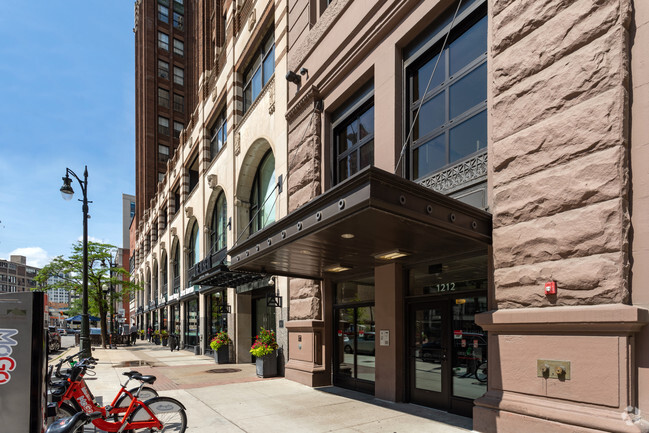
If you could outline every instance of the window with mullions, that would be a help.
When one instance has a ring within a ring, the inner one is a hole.
[[[168,23],[169,21],[169,8],[161,4],[158,4],[158,20],[164,23]]]
[[[166,62],[161,60],[158,60],[158,77],[164,78],[165,79],[169,79],[169,63]]]
[[[334,179],[335,183],[341,182],[367,166],[373,165],[374,159],[374,120],[373,87],[368,86],[356,95],[350,103],[333,116],[334,156],[333,160]]]
[[[226,247],[227,215],[227,201],[224,193],[220,192],[216,202],[215,208],[212,215],[210,241],[210,246],[212,253],[214,253]]]
[[[210,146],[210,156],[213,160],[226,143],[227,133],[227,123],[224,110],[218,117],[214,123],[210,130],[210,135],[211,139]]]
[[[180,243],[176,242],[174,253],[172,261],[173,283],[173,294],[179,293],[180,287],[180,249],[179,244]]]
[[[180,56],[184,56],[184,44],[183,42],[179,40],[174,38],[173,41],[173,50],[174,54]]]
[[[173,0],[173,7],[174,11],[180,13],[180,14],[184,14],[184,0]]]
[[[264,156],[256,172],[251,191],[250,204],[250,234],[254,233],[275,221],[275,186],[276,182],[275,177],[275,161],[273,153],[270,149]]]
[[[174,111],[184,112],[184,98],[182,95],[176,94],[174,92],[173,105]]]
[[[180,86],[184,85],[184,71],[181,67],[174,66],[173,70],[174,74],[173,80],[175,84],[182,85]]]
[[[244,74],[244,85],[243,89],[244,99],[244,112],[246,112],[257,98],[261,92],[262,88],[266,85],[274,73],[275,59],[275,44],[273,31],[271,30],[255,53],[251,62]]]
[[[199,254],[199,234],[198,225],[195,221],[192,226],[189,245],[188,258],[187,268],[190,269],[196,264],[200,261]]]
[[[169,91],[165,89],[161,88],[158,88],[158,105],[163,106],[161,107],[169,108]]]
[[[173,27],[179,30],[184,30],[184,17],[181,13],[173,12]]]
[[[412,129],[410,171],[412,180],[416,180],[487,148],[487,63],[487,17],[483,14],[477,17],[470,15],[466,19],[456,22],[449,37],[449,42],[440,55],[441,44],[446,34],[441,31],[434,35],[438,40],[421,58],[414,61],[408,68],[409,96],[410,105],[409,116]],[[419,116],[415,118],[416,113],[421,104]]]
[[[169,36],[166,34],[162,32],[158,32],[158,48],[168,51],[169,49]]]

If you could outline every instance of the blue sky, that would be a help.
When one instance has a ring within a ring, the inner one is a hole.
[[[62,199],[59,190],[67,166],[82,177],[84,165],[88,166],[89,178],[88,182],[90,206],[89,237],[122,247],[121,194],[134,194],[134,61],[133,0],[67,0],[63,2],[48,0],[4,1],[0,22],[0,160],[0,258],[8,259],[10,254],[27,255],[29,265],[44,266],[52,256],[69,254],[72,245],[82,234],[81,193],[78,183],[74,180],[75,197],[69,203]]]

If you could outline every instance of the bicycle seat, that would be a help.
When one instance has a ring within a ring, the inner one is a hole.
[[[140,373],[136,371],[133,370],[128,372],[123,372],[122,374],[130,378],[131,378],[136,375],[139,375]]]
[[[45,433],[71,433],[76,431],[90,420],[96,419],[102,416],[101,412],[96,412],[89,414],[83,412],[79,412],[71,417],[57,420],[50,425]]]
[[[134,379],[150,384],[152,384],[156,381],[156,377],[151,375],[144,375],[138,374],[133,376]]]

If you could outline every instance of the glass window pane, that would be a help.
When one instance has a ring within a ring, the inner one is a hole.
[[[274,49],[274,44],[270,51],[270,52],[264,60],[263,65],[263,86],[268,82],[274,71],[275,62]]]
[[[436,55],[416,71],[413,77],[413,102],[419,100],[419,98],[424,96],[424,93],[429,81],[439,55]],[[445,78],[445,57],[443,56],[439,61],[435,70],[435,75],[431,81],[430,85],[428,88],[429,91],[433,89],[443,82]]]
[[[360,147],[360,169],[369,166],[373,164],[374,149],[373,140],[372,140]]]
[[[475,324],[475,314],[487,311],[487,298],[483,296],[457,299],[455,303],[452,303],[454,336],[452,353],[453,367],[453,396],[475,399],[483,395],[487,390],[487,372],[486,368],[487,352],[487,334]]]
[[[261,70],[259,69],[258,68],[252,78],[252,101],[253,101],[257,98],[261,91],[262,85],[262,81]]]
[[[347,126],[346,131],[346,135],[347,143],[345,147],[350,148],[354,146],[358,140],[358,134],[357,136],[359,123],[358,119],[356,119]]]
[[[261,228],[275,221],[275,201],[272,196],[275,192],[275,161],[272,152],[265,160],[260,168],[259,178],[260,182],[260,195],[263,204],[260,212],[261,218]]]
[[[413,174],[415,179],[422,177],[446,165],[446,157],[445,134],[442,134],[415,149],[413,152]]]
[[[457,82],[450,86],[450,119],[452,119],[478,104],[484,102],[487,98],[487,66],[485,62],[483,64],[462,78]]]
[[[251,106],[252,102],[252,86],[250,83],[244,90],[244,112]]]
[[[375,347],[376,343],[375,334],[375,315],[373,306],[357,307],[357,323],[355,336],[356,340],[356,363],[357,379],[375,382]]]
[[[443,92],[424,103],[421,107],[419,115],[415,121],[414,134],[414,139],[416,140],[441,126],[445,121],[445,93]]]
[[[437,392],[442,392],[442,362],[443,354],[441,345],[442,339],[441,327],[442,327],[441,317],[442,313],[438,308],[431,308],[429,309],[419,309],[415,311],[415,373],[414,386],[418,389]]]
[[[486,16],[451,43],[449,46],[450,53],[450,74],[452,75],[478,57],[487,52],[487,18]]]
[[[347,157],[347,162],[349,173],[350,176],[354,174],[358,171],[358,150],[353,150]]]
[[[346,179],[349,175],[348,173],[347,158],[344,158],[338,161],[338,181],[342,181]]]
[[[360,116],[359,133],[359,139],[363,139],[365,137],[374,133],[374,105],[365,112]]]
[[[487,112],[485,110],[463,122],[450,130],[450,163],[459,160],[481,149],[486,148],[487,142]]]
[[[347,142],[346,129],[341,129],[337,137],[337,143],[338,147],[337,152],[338,155],[346,151],[348,147],[347,146]]]
[[[355,366],[353,350],[354,326],[354,308],[339,309],[336,322],[337,342],[339,349],[338,363],[335,367],[338,375],[350,377],[355,377]]]

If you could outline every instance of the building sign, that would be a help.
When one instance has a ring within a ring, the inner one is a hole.
[[[388,346],[390,345],[389,340],[389,330],[380,330],[380,346]]]

